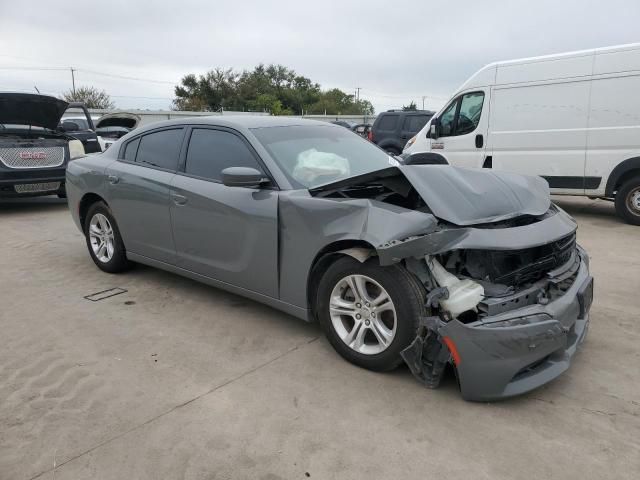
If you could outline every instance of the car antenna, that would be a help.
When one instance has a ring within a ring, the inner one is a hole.
[[[40,92],[38,88],[36,88],[38,87],[34,85],[34,88],[39,95],[40,93]]]

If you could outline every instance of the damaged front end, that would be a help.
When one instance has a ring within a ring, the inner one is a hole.
[[[546,383],[567,369],[573,355],[586,334],[593,289],[587,254],[576,243],[576,223],[570,216],[550,202],[548,186],[544,180],[501,172],[464,169],[445,166],[400,166],[310,189],[312,197],[335,200],[346,208],[364,200],[360,238],[374,245],[380,266],[402,264],[421,281],[427,293],[426,305],[429,316],[422,318],[416,339],[401,354],[413,373],[428,387],[438,387],[447,364],[454,364],[463,397],[469,400],[494,400],[523,393]]]
[[[566,370],[575,351],[585,337],[588,325],[588,314],[593,296],[593,279],[589,274],[587,254],[575,243],[575,231],[565,232],[559,239],[525,248],[521,244],[533,229],[546,231],[552,216],[548,216],[538,222],[520,227],[506,227],[518,249],[480,247],[474,243],[472,248],[463,248],[471,235],[462,235],[457,245],[450,251],[434,251],[426,255],[418,248],[413,256],[404,256],[411,250],[402,242],[380,247],[381,263],[395,261],[400,256],[408,269],[418,276],[428,292],[427,306],[432,315],[421,319],[418,334],[414,341],[401,355],[415,376],[429,388],[439,386],[446,364],[453,363],[464,399],[480,401],[500,399],[520,394],[543,385]],[[416,237],[407,241],[417,247],[425,244]],[[557,210],[553,215],[567,215]]]

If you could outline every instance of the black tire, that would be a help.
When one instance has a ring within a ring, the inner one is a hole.
[[[425,290],[415,277],[402,267],[397,265],[382,268],[374,258],[362,263],[348,256],[341,256],[329,266],[319,282],[316,309],[317,317],[324,332],[332,346],[343,358],[356,365],[374,371],[388,371],[397,367],[402,361],[400,354],[415,338],[418,328],[419,318],[425,315]],[[331,293],[340,280],[351,274],[364,275],[376,281],[387,291],[395,307],[397,318],[397,326],[394,338],[384,351],[376,354],[363,354],[355,351],[342,340],[334,328],[329,311]]]
[[[393,156],[397,156],[401,154],[401,152],[397,149],[393,147],[388,147],[384,149],[389,155]]]
[[[624,182],[620,189],[617,191],[615,199],[615,205],[616,213],[629,224],[636,225],[640,225],[640,209],[637,203],[635,203],[633,199],[637,199],[640,194],[640,176],[636,176]]]
[[[90,206],[87,213],[84,226],[84,231],[87,247],[91,257],[98,268],[108,273],[118,273],[123,272],[131,268],[133,264],[127,259],[124,244],[114,217],[107,205],[103,202],[99,201]],[[105,216],[110,224],[113,232],[114,242],[113,241],[114,249],[113,254],[109,261],[101,261],[94,252],[91,243],[89,232],[91,221],[96,214],[101,214]]]

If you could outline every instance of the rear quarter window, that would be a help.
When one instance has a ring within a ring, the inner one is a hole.
[[[392,114],[388,115],[383,115],[378,124],[378,129],[383,130],[395,130],[397,126],[399,115]]]
[[[135,162],[137,152],[140,141],[140,137],[126,144],[122,158],[126,161],[131,162]]]

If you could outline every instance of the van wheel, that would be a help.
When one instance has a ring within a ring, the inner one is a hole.
[[[361,367],[375,371],[388,371],[398,366],[402,361],[400,354],[416,337],[419,318],[425,315],[425,297],[424,290],[407,270],[397,265],[382,267],[373,259],[362,263],[350,257],[342,256],[327,268],[319,284],[316,311],[321,327],[334,349],[346,360]]]
[[[636,176],[626,181],[616,193],[615,203],[616,213],[628,223],[634,225],[640,225],[640,176]]]

